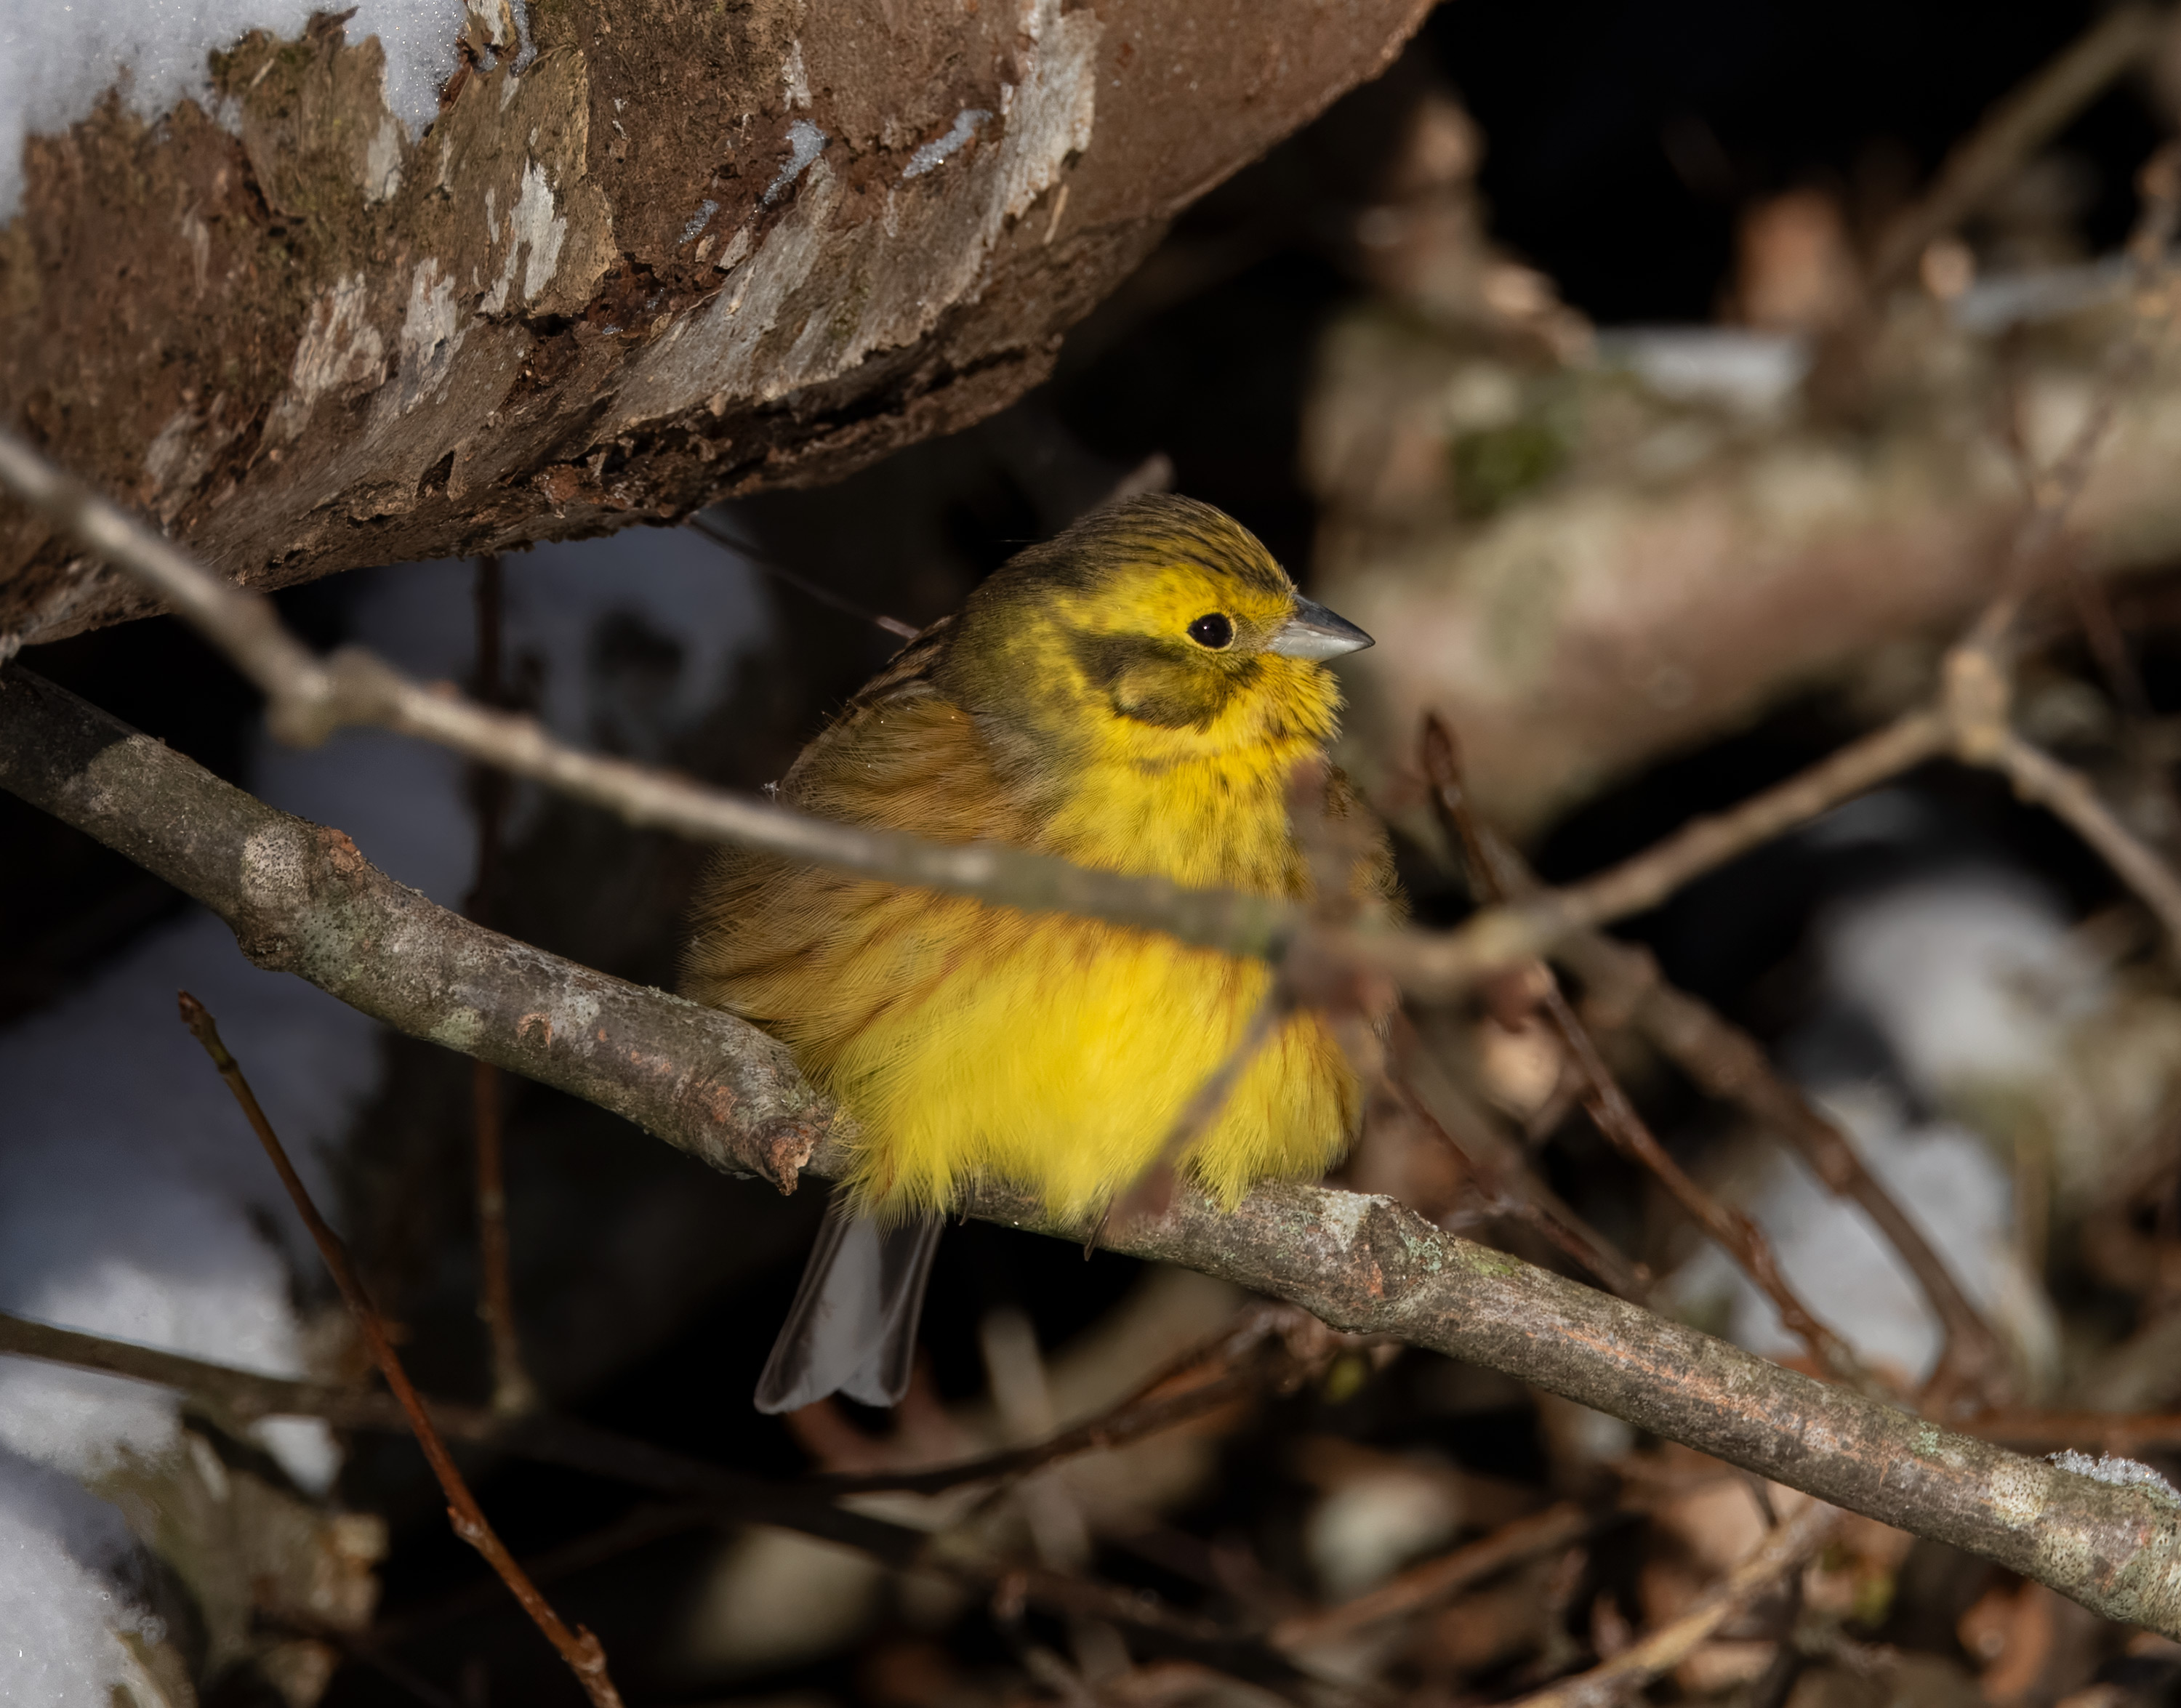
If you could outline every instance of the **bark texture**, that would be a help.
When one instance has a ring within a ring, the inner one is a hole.
[[[1445,1232],[1390,1199],[1310,1186],[1262,1186],[1231,1215],[1185,1189],[1166,1214],[1102,1236],[1112,1248],[1195,1269],[1302,1305],[1338,1328],[1387,1335],[1516,1376],[1880,1521],[1965,1548],[2059,1590],[2106,1616],[2181,1636],[2181,1498],[2156,1478],[2101,1479],[1957,1435],[1842,1388],[1819,1383],[1676,1323]],[[844,1118],[803,1083],[779,1045],[743,1022],[605,977],[482,929],[379,874],[340,832],[283,815],[28,671],[0,672],[0,783],[173,881],[221,916],[261,966],[295,972],[396,1028],[466,1050],[612,1109],[715,1166],[763,1175],[791,1190],[801,1170],[831,1173]],[[986,1218],[1082,1238],[1019,1192],[994,1183],[970,1207]]]
[[[721,496],[834,477],[906,442],[967,425],[1044,377],[1063,333],[1145,256],[1179,208],[1386,63],[1427,8],[1418,0],[756,0],[716,8],[676,0],[540,0],[528,8],[534,58],[472,29],[473,66],[452,80],[434,124],[414,140],[384,106],[380,46],[323,17],[296,42],[254,33],[213,61],[229,129],[189,102],[147,127],[114,102],[62,135],[31,139],[22,210],[0,233],[0,410],[63,464],[139,505],[225,575],[268,587],[363,565],[507,548],[678,515]],[[21,513],[0,505],[0,652],[142,613],[147,600]]]

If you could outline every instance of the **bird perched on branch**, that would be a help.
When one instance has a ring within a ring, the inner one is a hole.
[[[750,1019],[788,1043],[806,1073],[853,1114],[861,1134],[757,1395],[760,1410],[790,1410],[837,1391],[883,1406],[906,1390],[925,1276],[945,1210],[980,1176],[1033,1187],[1057,1213],[1097,1214],[1155,1165],[1181,1110],[1235,1048],[1272,985],[1267,965],[1090,919],[1026,912],[728,850],[703,889],[684,978],[691,996]],[[1312,879],[1289,821],[1288,780],[1333,736],[1340,696],[1325,660],[1372,644],[1369,636],[1299,592],[1256,538],[1216,508],[1159,494],[1112,505],[1014,558],[903,649],[803,752],[777,789],[780,801],[825,818],[956,842],[991,840],[1103,868],[1299,899]],[[1285,1017],[1179,1165],[1229,1207],[1259,1178],[1316,1176],[1339,1158],[1359,1119],[1360,1084],[1324,1019],[1306,1010]],[[1384,894],[1392,881],[1381,835],[1351,886]],[[1333,773],[1326,812],[1344,817],[1353,798]]]

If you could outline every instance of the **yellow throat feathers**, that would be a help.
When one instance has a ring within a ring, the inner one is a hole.
[[[1288,825],[1284,791],[1295,763],[1320,752],[1336,729],[1339,690],[1322,664],[1273,651],[1308,608],[1255,537],[1212,507],[1162,495],[1112,507],[1013,559],[902,653],[805,750],[781,785],[781,799],[824,817],[956,840],[994,839],[1096,867],[1300,898],[1311,882]],[[1036,1187],[1055,1210],[1081,1214],[1100,1208],[1150,1165],[1187,1098],[1230,1050],[1270,983],[1267,968],[1147,934],[911,891],[730,850],[718,861],[702,895],[684,983],[690,994],[762,1024],[792,1045],[806,1072],[846,1105],[863,1128],[848,1183],[862,1209],[888,1215],[947,1207],[964,1182],[986,1173]],[[1301,1015],[1263,1050],[1186,1165],[1229,1204],[1258,1177],[1316,1176],[1339,1157],[1359,1113],[1356,1079],[1322,1022]],[[1358,881],[1383,895],[1391,879],[1383,857]],[[1345,787],[1334,788],[1330,810],[1349,810]]]

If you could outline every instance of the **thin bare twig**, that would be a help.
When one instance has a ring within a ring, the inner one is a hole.
[[[915,626],[897,618],[872,612],[770,558],[747,542],[716,523],[701,511],[691,516],[687,525],[692,531],[724,548],[764,574],[792,587],[814,601],[904,640],[914,640],[920,631]]]
[[[504,1163],[505,1100],[500,1068],[479,1058],[472,1062],[472,1092],[480,1276],[478,1310],[490,1341],[494,1409],[512,1414],[535,1408],[540,1398],[524,1367],[514,1309]],[[487,924],[499,878],[509,792],[506,775],[489,768],[474,767],[472,780],[478,823],[477,873],[465,908],[471,919]],[[477,560],[474,594],[476,637],[476,692],[483,704],[498,705],[505,697],[501,657],[504,625],[504,575],[500,558],[488,554]]]
[[[456,1534],[483,1555],[573,1672],[596,1708],[621,1708],[621,1700],[609,1675],[604,1648],[594,1634],[579,1626],[571,1630],[552,1609],[489,1523],[433,1424],[429,1413],[406,1374],[384,1325],[337,1233],[323,1220],[234,1057],[223,1044],[212,1015],[185,991],[178,997],[182,1020],[207,1052],[246,1115],[336,1281],[383,1376],[400,1405],[449,1501],[449,1519]]]
[[[1866,1391],[1892,1393],[1891,1386],[1880,1381],[1841,1338],[1813,1313],[1785,1280],[1766,1235],[1747,1214],[1725,1205],[1692,1178],[1665,1150],[1632,1105],[1558,986],[1548,989],[1543,1004],[1586,1084],[1585,1105],[1597,1127],[1610,1141],[1658,1178],[1683,1211],[1728,1255],[1773,1305],[1786,1331],[1802,1341],[1821,1367]]]
[[[1841,1515],[1820,1501],[1811,1502],[1698,1600],[1691,1609],[1602,1666],[1521,1699],[1511,1708],[1615,1708],[1630,1693],[1676,1667],[1751,1601],[1803,1563],[1822,1546]]]
[[[1521,1219],[1615,1295],[1641,1303],[1648,1294],[1650,1277],[1596,1231],[1541,1179],[1518,1148],[1492,1130],[1488,1119],[1452,1084],[1406,1015],[1396,1013],[1390,1026],[1395,1096],[1478,1176],[1488,1194],[1489,1209]]]
[[[931,1494],[975,1483],[1019,1478],[1071,1457],[1121,1447],[1210,1413],[1268,1387],[1284,1388],[1303,1378],[1312,1364],[1287,1345],[1288,1332],[1306,1321],[1322,1341],[1333,1342],[1322,1327],[1290,1307],[1260,1303],[1245,1309],[1235,1327],[1169,1362],[1100,1415],[1043,1440],[961,1463],[919,1470],[825,1474],[806,1479],[801,1486],[829,1495],[887,1490]],[[1173,1385],[1191,1375],[1203,1378],[1176,1393]],[[1268,1342],[1278,1350],[1265,1357]]]
[[[1827,1189],[1856,1204],[1897,1252],[1916,1279],[1941,1327],[1944,1341],[1940,1364],[1925,1391],[1925,1402],[1941,1406],[1956,1392],[2002,1399],[2010,1382],[2007,1351],[1918,1226],[1870,1171],[1845,1134],[1795,1087],[1773,1071],[1758,1042],[1699,1000],[1666,982],[1649,951],[1595,931],[1571,935],[1554,953],[1586,986],[1586,1008],[1616,1017],[1608,1023],[1631,1023],[1707,1094],[1738,1105],[1764,1129],[1795,1147]]]
[[[665,1539],[705,1529],[725,1529],[730,1523],[717,1512],[683,1507],[647,1503],[613,1523],[522,1561],[524,1570],[540,1584],[588,1568]],[[366,1634],[370,1643],[382,1650],[395,1649],[439,1629],[493,1609],[504,1592],[496,1581],[488,1579],[434,1595],[427,1603],[391,1617],[377,1617]]]
[[[439,1435],[667,1494],[700,1500],[731,1518],[758,1518],[862,1545],[825,1517],[839,1495],[880,1490],[935,1493],[969,1484],[1009,1478],[1082,1455],[1126,1446],[1208,1414],[1266,1387],[1282,1387],[1306,1375],[1315,1362],[1290,1350],[1267,1358],[1260,1349],[1306,1322],[1331,1347],[1339,1341],[1292,1307],[1264,1303],[1251,1307],[1234,1330],[1167,1366],[1107,1413],[1035,1444],[930,1470],[814,1477],[797,1484],[771,1484],[576,1421],[534,1412],[514,1419],[491,1408],[427,1398],[425,1406]],[[406,1433],[408,1415],[392,1394],[238,1369],[157,1348],[0,1313],[0,1356],[20,1356],[178,1389],[222,1427],[238,1430],[268,1416],[312,1416],[344,1429]],[[1212,1371],[1206,1380],[1178,1393],[1166,1391],[1173,1382],[1202,1368]]]
[[[1991,763],[2009,779],[2020,797],[2046,808],[2072,828],[2154,912],[2174,948],[2181,950],[2181,873],[2121,822],[2087,777],[2008,730],[1998,745]]]
[[[1530,952],[1543,952],[1573,931],[1600,926],[1658,906],[1687,884],[1851,799],[1946,752],[1947,734],[1942,719],[1928,710],[1918,710],[1857,740],[1800,773],[1719,814],[1699,816],[1640,854],[1590,878],[1526,901],[1510,912],[1549,915],[1550,933],[1540,933]]]
[[[2125,333],[2106,350],[2089,407],[2066,446],[2046,470],[2033,474],[2029,482],[2029,504],[2011,537],[1996,592],[1956,650],[1987,657],[2003,672],[2011,662],[2003,656],[2020,614],[2095,466],[2096,456],[2112,432],[2128,388],[2147,366],[2175,311],[2174,293],[2167,286],[2167,252],[2181,216],[2181,143],[2167,143],[2151,156],[2137,175],[2141,208],[2128,245],[2135,276],[2132,309]]]
[[[1547,983],[1540,1006],[1559,1034],[1583,1087],[1583,1102],[1599,1132],[1660,1182],[1681,1207],[1772,1302],[1787,1331],[1803,1342],[1822,1366],[1859,1386],[1871,1389],[1876,1380],[1843,1341],[1808,1309],[1781,1275],[1768,1240],[1748,1215],[1729,1209],[1703,1188],[1666,1152],[1632,1105],[1554,978]],[[1464,851],[1479,901],[1504,902],[1510,895],[1535,890],[1536,880],[1519,856],[1479,820],[1467,797],[1458,745],[1450,725],[1436,714],[1427,715],[1421,753],[1435,808]]]
[[[1376,1588],[1333,1606],[1293,1615],[1275,1623],[1267,1639],[1274,1648],[1292,1654],[1337,1644],[1386,1621],[1421,1612],[1453,1599],[1468,1588],[1515,1565],[1576,1542],[1597,1526],[1598,1519],[1579,1504],[1565,1502],[1516,1520],[1488,1535],[1449,1553],[1409,1568]]]

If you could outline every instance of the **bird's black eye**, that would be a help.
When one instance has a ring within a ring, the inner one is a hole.
[[[1234,626],[1229,618],[1223,614],[1215,612],[1201,616],[1190,624],[1186,631],[1191,639],[1212,650],[1223,649],[1230,644],[1234,636]]]

